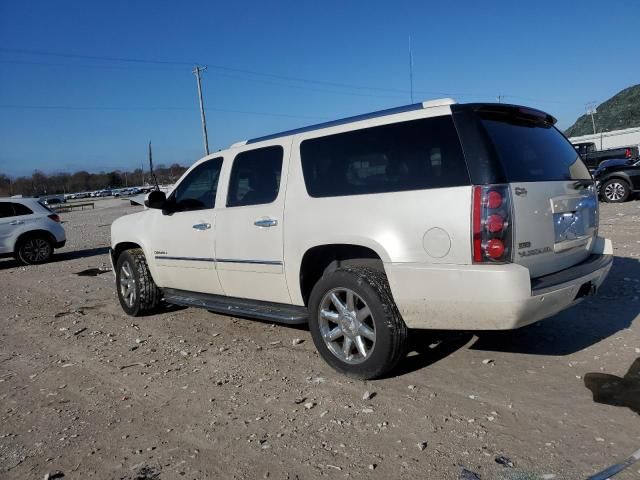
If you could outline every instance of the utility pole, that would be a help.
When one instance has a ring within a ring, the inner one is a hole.
[[[207,67],[196,66],[192,72],[196,76],[199,100],[200,111],[201,115],[201,120],[203,132],[205,152],[207,156],[209,153],[208,135],[207,132],[206,119],[203,101],[202,89],[201,84],[201,72],[206,71]]]
[[[596,102],[589,102],[585,105],[586,113],[590,115],[592,120],[593,134],[596,134],[596,129],[594,115],[597,111],[596,106]]]
[[[410,98],[412,105],[414,101],[413,82],[413,66],[412,45],[411,36],[409,36],[409,69],[410,91]]]
[[[504,96],[502,95],[498,95],[497,97],[497,101],[498,103],[502,103],[502,100]]]

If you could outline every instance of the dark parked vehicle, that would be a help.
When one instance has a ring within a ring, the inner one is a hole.
[[[595,143],[592,142],[576,143],[574,146],[586,165],[590,170],[598,168],[603,161],[613,159],[623,159],[634,160],[638,159],[639,154],[637,146],[633,146],[600,150],[596,150]]]
[[[614,159],[602,162],[594,172],[593,175],[597,183],[600,196],[604,201],[614,203],[619,203],[627,201],[632,194],[640,192],[640,161],[636,160]]]

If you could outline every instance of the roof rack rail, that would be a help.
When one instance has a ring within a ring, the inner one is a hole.
[[[373,112],[344,118],[281,132],[260,137],[253,138],[242,142],[236,142],[231,147],[235,147],[274,139],[282,137],[321,129],[380,117],[401,113],[435,107],[451,105],[457,103],[452,98],[441,98],[422,102]]]

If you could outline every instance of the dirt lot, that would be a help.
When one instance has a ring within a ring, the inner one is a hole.
[[[84,269],[108,267],[109,224],[118,216],[138,210],[122,200],[100,200],[95,210],[62,214],[69,241],[52,264],[22,268],[12,260],[0,260],[0,307],[3,322],[0,331],[0,479],[63,478],[115,479],[294,478],[569,479],[583,478],[625,457],[640,447],[640,362],[628,372],[640,355],[640,223],[640,201],[601,207],[601,232],[615,241],[615,265],[599,296],[557,316],[518,331],[498,333],[415,333],[413,350],[393,377],[372,382],[352,381],[333,372],[318,358],[307,329],[223,317],[195,309],[179,309],[135,320],[124,315],[115,296],[113,275],[78,276]],[[601,403],[595,402],[592,391],[601,392],[608,384],[613,393]],[[615,479],[639,478],[640,464]],[[625,381],[611,382],[602,373],[625,377]]]

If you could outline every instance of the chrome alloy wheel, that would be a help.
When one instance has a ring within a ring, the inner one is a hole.
[[[617,201],[623,198],[625,194],[625,187],[621,183],[617,182],[613,182],[608,184],[605,188],[604,194],[607,199],[613,201]]]
[[[30,263],[38,263],[44,261],[51,255],[51,244],[42,238],[33,238],[28,240],[27,240],[23,247],[22,252],[23,257]]]
[[[370,357],[375,346],[376,338],[375,326],[371,312],[364,300],[353,291],[347,288],[335,288],[325,294],[320,303],[319,310],[319,329],[325,343],[331,353],[344,362],[350,364],[360,364]]]
[[[133,308],[136,300],[136,283],[132,268],[129,262],[126,261],[121,264],[119,284],[120,282],[120,293],[122,298],[129,308]]]

